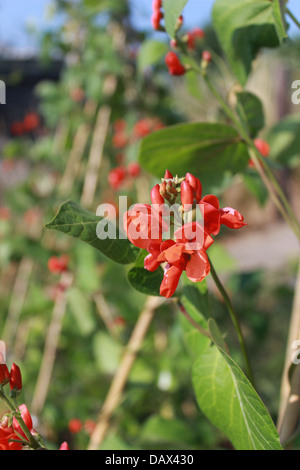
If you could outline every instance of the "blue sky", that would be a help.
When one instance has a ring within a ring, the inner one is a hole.
[[[49,10],[52,4],[51,0],[0,0],[0,45],[9,45],[18,48],[35,47],[35,42],[33,38],[29,36],[26,30],[27,25],[31,24],[36,26],[39,31],[51,27],[55,27],[57,20],[49,18]],[[209,21],[214,0],[189,0],[184,12],[185,23],[188,27],[203,26]],[[151,4],[153,0],[130,0],[132,9],[132,15],[135,26],[143,30],[150,29]],[[289,7],[298,18],[300,18],[300,0],[289,0]],[[293,26],[290,32],[295,32],[298,30]],[[199,2],[201,2],[201,8],[199,8]]]

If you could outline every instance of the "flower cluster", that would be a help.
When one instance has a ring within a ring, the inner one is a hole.
[[[1,363],[0,366],[0,385],[3,386],[9,383],[11,391],[14,392],[20,392],[22,388],[22,378],[20,368],[14,363],[12,364],[11,371],[9,371],[7,366],[5,363]]]
[[[108,182],[110,187],[115,190],[120,190],[126,183],[129,179],[136,178],[140,175],[141,171],[140,165],[136,162],[132,162],[126,167],[121,165],[111,170],[108,175]]]
[[[152,5],[152,12],[151,22],[154,30],[161,30],[161,21],[163,18],[163,14],[161,10],[162,6],[162,0],[153,0]]]
[[[13,362],[10,372],[5,362],[0,364],[0,398],[3,400],[5,408],[0,408],[7,411],[0,417],[0,450],[21,450],[24,448],[45,448],[41,441],[41,437],[33,427],[33,421],[30,412],[25,404],[17,405],[16,400],[20,394],[22,389],[22,377],[20,368]],[[5,387],[9,384],[10,390],[10,396],[14,401],[14,405],[5,393]],[[69,450],[68,442],[63,442],[60,447],[60,450]]]
[[[155,117],[146,117],[137,121],[134,125],[131,133],[131,137],[129,137],[129,132],[126,121],[122,119],[117,120],[114,124],[113,129],[114,132],[112,142],[115,149],[120,150],[124,149],[127,145],[136,141],[150,134],[151,133],[164,127],[164,126],[160,119]]]
[[[11,417],[9,414],[5,414],[0,423],[0,450],[22,450],[24,446],[24,442],[29,442],[20,425],[18,421],[15,416]],[[36,434],[33,428],[32,418],[30,414],[26,405],[22,403],[19,407],[17,411],[19,411],[22,419],[31,434]]]
[[[55,256],[50,257],[48,261],[48,268],[50,272],[60,274],[68,270],[69,259],[68,255],[63,254],[59,257]]]
[[[182,178],[175,177],[167,170],[161,184],[156,185],[152,188],[151,195],[152,206],[143,204],[138,204],[124,214],[124,228],[131,243],[140,248],[149,251],[143,263],[146,270],[153,272],[164,263],[164,275],[160,290],[162,296],[169,298],[173,296],[177,288],[181,276],[184,271],[191,282],[200,282],[210,273],[210,264],[206,251],[214,241],[213,236],[219,234],[221,225],[234,229],[240,228],[246,225],[243,216],[237,211],[230,207],[221,208],[217,197],[213,195],[202,196],[202,186],[200,180],[189,172]],[[170,233],[170,220],[173,227],[173,236],[165,239],[163,234]],[[175,231],[176,219],[181,218],[181,225]],[[173,211],[177,204],[179,208],[177,214]],[[169,225],[166,221],[168,213],[169,219]],[[186,216],[191,219],[186,222]],[[168,212],[168,208],[173,210]]]
[[[20,136],[24,134],[33,132],[35,130],[39,127],[40,123],[40,118],[38,114],[34,112],[30,112],[25,115],[23,121],[14,121],[11,125],[10,130],[12,135],[15,136]]]

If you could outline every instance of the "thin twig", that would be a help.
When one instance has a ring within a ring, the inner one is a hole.
[[[244,359],[247,370],[248,379],[254,387],[254,378],[250,361],[245,342],[240,323],[229,296],[217,274],[212,263],[210,259],[209,260],[211,268],[211,274],[216,285],[219,291],[222,296],[226,306],[229,313],[237,334],[240,346]]]
[[[60,334],[62,329],[62,325],[66,309],[67,301],[65,292],[60,292],[57,296],[53,309],[51,322],[48,328],[47,333],[42,361],[40,368],[31,406],[32,413],[38,416],[43,408],[48,392],[51,380]],[[60,282],[66,289],[70,288],[73,282],[73,273],[67,272],[62,274]]]
[[[299,262],[294,301],[291,318],[289,334],[287,343],[287,347],[285,363],[282,379],[281,388],[281,394],[279,412],[278,422],[277,426],[282,444],[286,443],[293,435],[300,420],[300,365],[295,365],[293,373],[290,382],[289,374],[290,368],[292,365],[292,354],[293,352],[291,348],[293,343],[300,340],[300,258]]]
[[[164,300],[158,297],[149,297],[132,333],[125,352],[120,364],[116,372],[99,416],[97,424],[91,436],[88,448],[88,450],[97,450],[101,444],[109,427],[110,420],[119,404],[130,373],[137,356],[154,316],[155,311]]]

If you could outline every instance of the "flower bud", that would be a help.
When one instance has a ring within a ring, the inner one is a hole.
[[[10,382],[10,374],[6,364],[0,364],[0,385],[4,386],[5,385]]]
[[[163,15],[161,11],[159,10],[155,10],[152,15],[151,20],[152,26],[154,30],[159,30],[160,28],[160,22],[163,17]]]
[[[160,192],[160,185],[158,184],[154,186],[151,191],[151,200],[152,204],[157,204],[159,205],[164,204],[164,199]]]
[[[166,56],[165,58],[165,62],[168,68],[171,75],[175,75],[178,76],[183,75],[186,73],[186,69],[181,63],[178,57],[174,52],[170,51]]]
[[[12,390],[21,391],[22,387],[22,378],[20,368],[14,363],[13,363],[11,368],[10,375],[10,389]]]
[[[164,176],[164,179],[173,179],[173,175],[171,173],[167,168]]]

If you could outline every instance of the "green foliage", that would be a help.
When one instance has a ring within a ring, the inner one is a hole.
[[[69,201],[62,204],[53,220],[46,225],[46,228],[58,230],[82,241],[92,246],[98,250],[103,254],[114,261],[123,264],[129,264],[135,261],[137,254],[136,248],[131,244],[127,238],[121,239],[118,228],[111,222],[95,215],[89,211],[82,208],[72,201]],[[105,221],[104,227],[108,230],[110,234],[114,233],[117,239],[108,238],[100,239],[97,234],[98,223]]]
[[[278,47],[280,43],[277,32],[279,21],[277,13],[276,16],[276,23],[274,15],[277,11],[273,6],[273,2],[266,0],[231,0],[228,8],[228,0],[216,0],[213,9],[213,23],[219,39],[219,41],[236,76],[242,85],[245,85],[252,68],[252,63],[260,49],[266,47],[271,48]],[[282,39],[282,25],[280,28],[280,39]]]
[[[174,39],[176,34],[176,25],[179,17],[188,1],[189,0],[164,0],[164,4],[163,5],[164,9],[165,21],[165,27],[170,37]]]
[[[185,175],[187,167],[192,174],[199,177],[204,184],[204,191],[209,192],[215,188],[222,185],[227,178],[243,170],[249,161],[249,157],[246,145],[242,142],[234,128],[225,124],[203,123],[192,123],[188,124],[178,124],[159,131],[143,139],[140,149],[139,160],[142,166],[153,175],[160,177],[167,167],[174,174],[181,176]]]
[[[216,345],[210,348],[196,360],[193,370],[193,381],[196,395],[199,406],[212,422],[226,434],[237,450],[282,450],[279,442],[279,438],[275,427],[266,409],[255,391],[241,370],[224,350],[224,343],[218,331],[214,322],[210,320],[209,327],[211,335]]]

